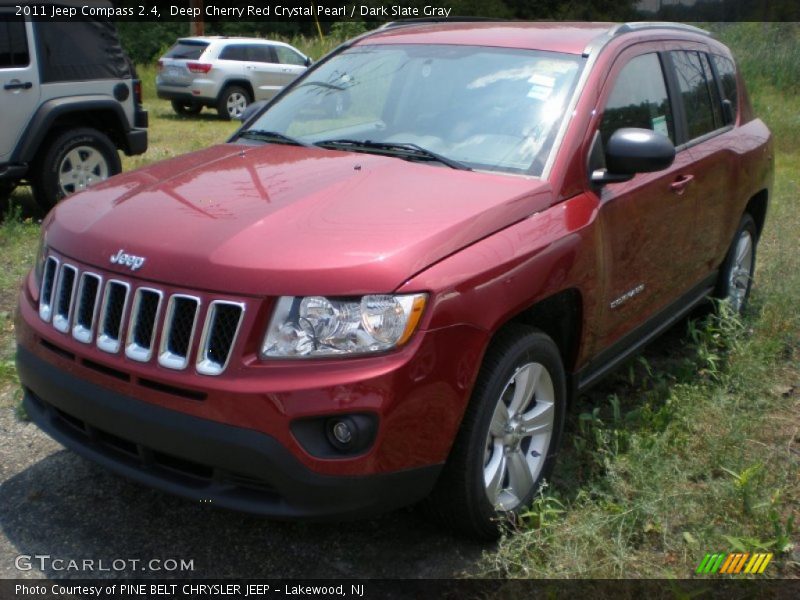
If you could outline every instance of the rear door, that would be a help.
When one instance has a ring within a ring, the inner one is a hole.
[[[32,24],[25,22],[23,18],[15,16],[10,8],[0,8],[0,163],[8,161],[20,137],[38,106],[40,93],[40,80],[38,70],[35,65],[35,52],[32,42]]]
[[[680,99],[679,110],[682,114],[683,130],[679,153],[691,156],[693,181],[694,218],[697,225],[692,246],[696,260],[687,266],[696,279],[718,268],[722,262],[740,218],[739,203],[733,201],[737,194],[738,162],[736,151],[737,142],[730,119],[731,113],[726,116],[722,103],[722,90],[715,76],[711,59],[703,45],[697,44],[687,48],[685,44],[667,52],[666,57],[674,69],[676,94]]]

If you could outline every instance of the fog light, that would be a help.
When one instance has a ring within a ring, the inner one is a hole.
[[[335,417],[328,420],[326,429],[330,443],[337,449],[341,451],[351,451],[359,445],[359,428],[355,421],[349,417]]]
[[[333,434],[336,440],[342,444],[345,445],[350,443],[353,437],[353,433],[347,423],[343,421],[339,421],[334,424],[332,430]]]

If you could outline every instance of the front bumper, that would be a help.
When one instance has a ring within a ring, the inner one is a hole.
[[[29,416],[39,427],[65,446],[121,475],[149,486],[203,503],[278,518],[338,518],[361,517],[414,503],[427,495],[436,483],[441,464],[366,476],[335,476],[318,474],[304,466],[284,446],[269,435],[255,430],[224,424],[156,406],[107,389],[54,366],[20,344],[17,353],[17,369],[24,388],[24,405]]]

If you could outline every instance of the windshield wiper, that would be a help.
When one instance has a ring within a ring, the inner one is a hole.
[[[308,144],[290,136],[278,132],[263,130],[246,130],[239,135],[240,138],[249,139],[266,142],[287,144],[308,147]]]
[[[334,139],[317,142],[313,145],[330,149],[340,149],[371,152],[390,155],[405,159],[412,160],[435,161],[454,169],[471,171],[472,169],[463,163],[449,158],[413,143],[407,142],[387,142],[367,141],[348,139]]]

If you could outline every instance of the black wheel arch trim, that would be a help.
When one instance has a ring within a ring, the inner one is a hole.
[[[88,96],[56,98],[43,103],[36,112],[22,135],[22,141],[13,152],[10,162],[23,163],[28,163],[33,160],[57,119],[65,115],[87,111],[111,111],[115,116],[120,131],[126,140],[131,129],[126,115],[121,105],[110,97],[102,95],[86,95]],[[120,148],[127,151],[127,148]]]

